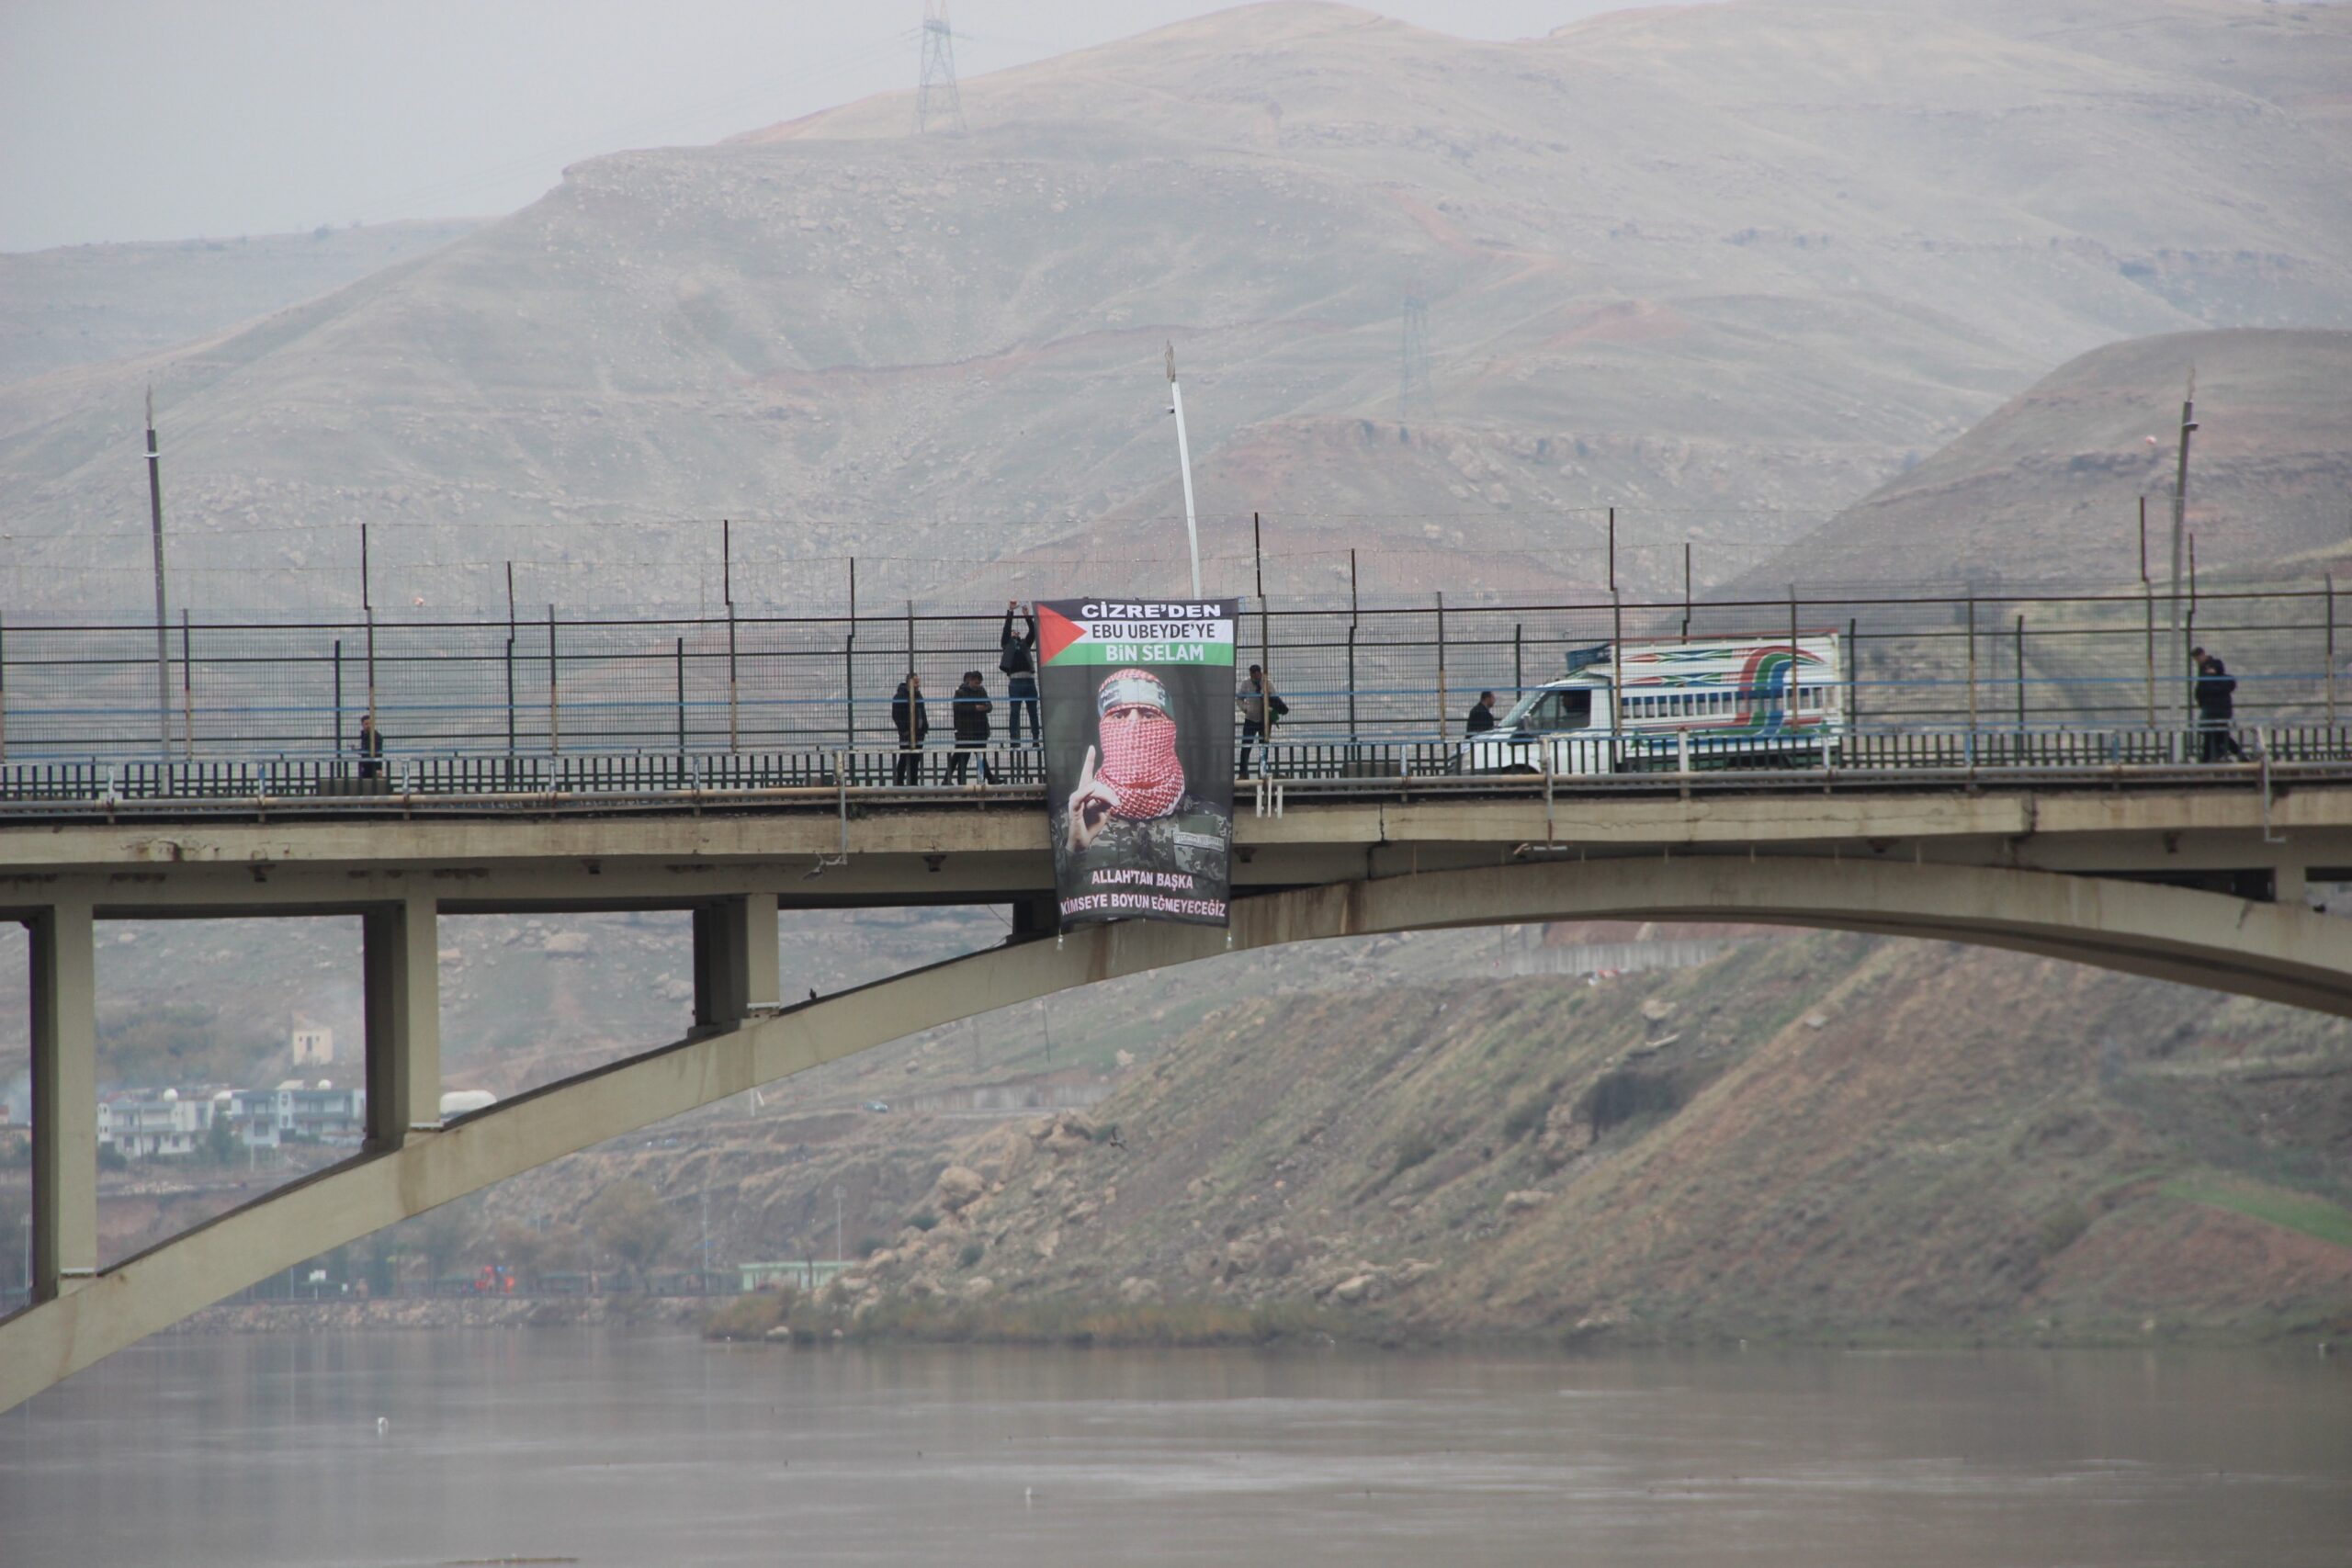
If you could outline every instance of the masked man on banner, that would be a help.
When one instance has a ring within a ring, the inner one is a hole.
[[[1115,670],[1103,680],[1096,697],[1098,748],[1091,746],[1062,817],[1066,849],[1082,868],[1103,865],[1186,872],[1214,883],[1222,894],[1230,829],[1230,816],[1213,802],[1191,794],[1177,749],[1177,728],[1167,689],[1158,676],[1137,667]]]

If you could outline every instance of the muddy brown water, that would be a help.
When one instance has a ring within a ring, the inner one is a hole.
[[[72,1564],[403,1565],[525,1560],[595,1565],[840,1563],[1524,1563],[1807,1565],[2338,1565],[2352,1562],[2352,1376],[2345,1361],[2297,1351],[1766,1352],[1552,1359],[1485,1354],[722,1348],[679,1333],[581,1330],[164,1337],[133,1348],[0,1419],[0,1562],[16,1568]]]

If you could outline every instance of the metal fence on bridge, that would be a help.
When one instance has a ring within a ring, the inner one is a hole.
[[[662,757],[707,774],[728,756],[745,779],[794,765],[758,759],[883,751],[896,743],[888,707],[900,677],[919,671],[940,741],[949,732],[947,698],[963,671],[981,671],[1005,726],[998,616],[934,615],[428,621],[376,614],[356,621],[282,624],[181,621],[159,642],[153,625],[0,626],[0,762],[325,762],[349,755],[359,716],[372,710],[394,756],[446,760],[457,778],[533,759],[553,775],[571,758]],[[1444,746],[1482,690],[1503,702],[1561,673],[1567,652],[1614,640],[1755,637],[1833,629],[1847,637],[1849,724],[1890,746],[1965,735],[1973,753],[2015,738],[2075,731],[2175,733],[2190,724],[2184,647],[2192,639],[2224,656],[2238,680],[2237,710],[2245,728],[2331,733],[2338,717],[2336,607],[2332,587],[2284,592],[2210,593],[2179,605],[2157,593],[2064,596],[1448,605],[1295,609],[1253,602],[1242,631],[1241,662],[1264,664],[1291,707],[1280,737],[1301,747]]]

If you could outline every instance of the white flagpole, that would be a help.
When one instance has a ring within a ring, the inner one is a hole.
[[[1170,343],[1166,348],[1166,367],[1171,395],[1171,411],[1176,420],[1188,545],[1191,567],[1192,592],[1196,600],[1203,594],[1193,483],[1190,470],[1189,449],[1181,395]]]

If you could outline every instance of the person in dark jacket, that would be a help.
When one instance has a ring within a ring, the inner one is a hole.
[[[950,700],[956,750],[947,766],[944,782],[950,784],[968,783],[968,769],[973,753],[986,750],[991,732],[989,715],[993,707],[978,671],[967,671]],[[980,783],[993,783],[985,754],[980,759]]]
[[[2233,733],[2234,679],[2229,675],[2222,659],[2201,651],[2193,692],[2198,710],[2201,761],[2219,762],[2227,756],[2245,761],[2245,753]]]
[[[1481,693],[1467,716],[1465,735],[1475,736],[1492,730],[1496,726],[1496,718],[1493,710],[1495,694],[1489,690]]]
[[[1024,615],[1025,630],[1016,635],[1012,621],[1019,607],[1017,600],[1008,602],[1001,630],[1000,669],[1007,677],[1008,725],[1010,744],[1020,746],[1024,705],[1035,744],[1042,747],[1043,738],[1039,715],[1035,661],[1038,628],[1034,612]]]
[[[362,716],[356,739],[356,749],[359,759],[357,773],[361,779],[374,779],[381,776],[384,741],[381,732],[376,728],[373,714],[369,713]]]
[[[1253,747],[1264,742],[1275,720],[1287,708],[1275,694],[1273,683],[1259,664],[1249,665],[1247,677],[1235,700],[1242,719],[1238,753],[1238,777],[1250,778]]]
[[[921,753],[929,728],[927,713],[922,698],[919,675],[910,671],[899,687],[891,703],[891,717],[899,737],[899,751],[894,770],[893,782],[899,786],[921,784]]]

